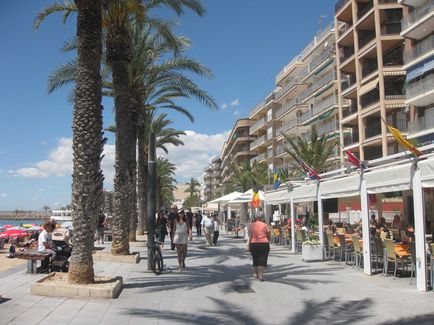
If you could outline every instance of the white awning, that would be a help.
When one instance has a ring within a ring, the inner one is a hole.
[[[219,203],[224,204],[240,196],[243,193],[239,192],[236,191],[231,193],[213,200],[207,203]]]
[[[382,193],[407,190],[411,189],[411,180],[413,172],[413,168],[409,162],[408,164],[390,167],[369,172],[365,173],[364,176],[367,185],[368,193]]]
[[[434,187],[434,158],[432,158],[420,162],[419,161],[418,166],[421,172],[422,183],[422,187],[426,188],[430,188]]]
[[[251,189],[247,191],[239,195],[239,196],[228,202],[228,204],[235,204],[247,202],[251,202],[253,198],[253,190]],[[265,197],[264,192],[260,190],[259,193],[259,199],[260,201],[264,201]]]
[[[274,204],[288,203],[290,200],[289,194],[287,190],[286,189],[284,190],[279,190],[271,192],[265,193],[265,204],[269,205]]]
[[[360,191],[361,177],[358,173],[354,175],[347,176],[337,179],[326,181],[320,183],[320,187],[321,197],[325,199],[332,198],[360,196]]]
[[[362,86],[361,85],[360,92],[359,96],[360,96],[367,93],[377,87],[379,80],[378,78],[377,78],[373,80]]]
[[[310,184],[305,184],[294,188],[292,192],[293,201],[296,202],[294,203],[317,201],[318,187],[316,183],[308,183]]]

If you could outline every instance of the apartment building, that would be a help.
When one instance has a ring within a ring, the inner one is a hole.
[[[406,47],[404,53],[404,67],[407,71],[406,80],[406,99],[405,103],[409,108],[409,131],[408,138],[413,138],[420,145],[434,142],[434,0],[399,0],[406,8],[403,18],[401,22],[401,36],[406,37]]]
[[[341,143],[359,156],[363,160],[373,159],[392,154],[402,150],[387,130],[384,120],[388,124],[396,127],[406,134],[408,130],[408,110],[406,110],[404,85],[406,73],[403,64],[404,39],[401,35],[401,22],[404,7],[395,0],[340,0],[335,7],[335,24],[339,105],[340,131]]]
[[[204,187],[203,189],[205,202],[206,201],[210,200],[217,195],[221,194],[221,162],[222,162],[220,157],[216,157],[212,159],[211,163],[204,171],[204,177],[203,175],[204,183]]]
[[[256,135],[257,139],[251,144],[251,150],[257,151],[258,155],[252,159],[268,163],[270,169],[285,165],[288,155],[285,150],[287,144],[282,133],[294,137],[299,136],[310,137],[311,126],[315,126],[319,136],[325,135],[330,139],[340,136],[338,102],[338,93],[336,69],[335,40],[334,25],[329,25],[318,33],[308,45],[302,50],[300,54],[291,60],[276,77],[276,89],[251,111],[249,118],[256,121],[250,129],[250,135]],[[337,147],[334,157],[339,157],[339,151]]]
[[[227,140],[223,146],[221,156],[221,169],[220,180],[222,185],[230,179],[231,174],[231,162],[240,162],[246,160],[250,160],[253,156],[257,155],[257,150],[250,150],[251,142],[256,141],[256,136],[251,136],[249,130],[255,121],[246,118],[242,118],[237,120]]]

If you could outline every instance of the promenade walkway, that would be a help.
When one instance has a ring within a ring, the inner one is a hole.
[[[379,276],[369,277],[351,267],[329,262],[313,263],[303,263],[300,255],[292,255],[287,248],[273,245],[269,257],[270,266],[263,282],[251,277],[251,257],[244,249],[244,242],[224,235],[217,247],[205,248],[204,238],[196,238],[189,247],[189,255],[186,261],[187,270],[181,273],[166,271],[160,276],[147,272],[145,258],[138,264],[126,264],[102,262],[95,263],[95,272],[100,275],[116,275],[124,277],[124,288],[119,298],[111,300],[99,299],[80,299],[41,297],[30,294],[30,284],[42,276],[26,274],[23,266],[0,273],[0,294],[4,299],[0,301],[0,324],[153,324],[282,324],[434,324],[434,292],[423,293],[410,286],[408,278],[401,279],[385,278]],[[177,270],[176,254],[169,250],[164,250],[165,262],[170,269]]]

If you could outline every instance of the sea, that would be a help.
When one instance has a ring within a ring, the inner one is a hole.
[[[36,219],[23,219],[19,220],[15,219],[0,219],[0,227],[4,225],[9,225],[18,226],[21,224],[35,224],[40,225],[44,222],[43,221],[41,218],[40,220]]]

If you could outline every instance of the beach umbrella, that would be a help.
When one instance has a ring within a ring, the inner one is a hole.
[[[20,226],[16,226],[8,228],[8,230],[21,230],[26,231],[27,229],[27,228]]]
[[[42,231],[44,228],[42,226],[38,226],[36,225],[34,226],[33,226],[29,228],[27,228],[27,231]]]
[[[25,231],[17,229],[18,230],[13,229],[9,229],[1,233],[0,234],[0,238],[10,238],[25,237],[30,235]]]
[[[36,224],[23,224],[22,227],[26,228],[30,228]]]
[[[6,230],[6,228],[0,227],[0,232],[2,232]]]
[[[4,228],[9,228],[14,227],[14,225],[8,224],[6,225],[1,226]]]

